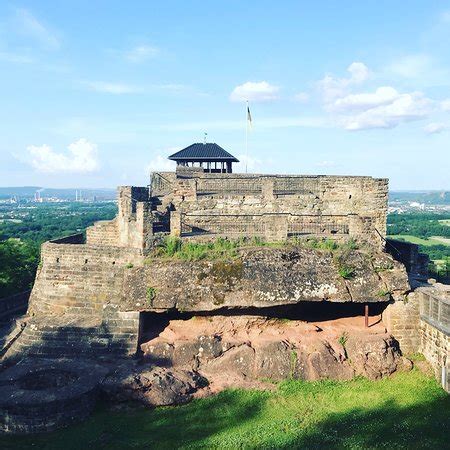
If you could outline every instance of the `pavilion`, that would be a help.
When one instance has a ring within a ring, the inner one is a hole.
[[[196,167],[203,168],[204,172],[211,173],[232,173],[232,162],[239,162],[239,160],[215,143],[195,143],[187,147],[168,157],[168,159],[176,161],[177,166]]]

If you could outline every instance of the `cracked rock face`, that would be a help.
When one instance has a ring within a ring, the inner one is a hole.
[[[246,380],[257,380],[264,379],[281,380],[290,378],[308,380],[329,379],[350,379],[357,375],[362,375],[372,379],[376,379],[394,372],[405,365],[395,339],[387,333],[383,325],[379,324],[369,329],[364,329],[358,318],[352,318],[321,322],[321,327],[296,320],[284,321],[259,317],[216,317],[195,317],[187,321],[179,320],[171,321],[166,329],[157,337],[141,345],[146,360],[170,367],[182,368],[186,370],[196,370],[212,382],[223,378],[224,374]]]
[[[125,271],[124,278],[121,308],[136,309],[137,304],[141,310],[154,311],[177,309],[183,311],[209,311],[225,308],[252,307],[268,307],[293,304],[303,301],[357,302],[375,302],[386,301],[392,296],[402,295],[410,289],[404,267],[395,261],[387,254],[372,249],[369,253],[357,250],[340,253],[301,247],[283,248],[256,248],[242,250],[239,258],[228,261],[190,261],[154,259],[143,267],[138,267]],[[149,286],[153,295],[149,298]],[[344,273],[350,270],[350,275]]]

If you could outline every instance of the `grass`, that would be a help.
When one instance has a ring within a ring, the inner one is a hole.
[[[348,280],[353,278],[355,274],[355,269],[349,266],[344,266],[346,265],[339,267],[338,272],[341,277]]]
[[[291,380],[279,384],[275,391],[227,390],[215,396],[194,401],[184,406],[160,408],[155,410],[135,409],[123,411],[109,411],[103,407],[84,423],[54,433],[24,437],[0,437],[0,447],[9,450],[42,449],[113,449],[137,449],[214,448],[218,449],[253,448],[301,449],[316,448],[349,449],[408,448],[448,448],[448,437],[450,433],[450,396],[441,389],[435,380],[414,369],[379,381],[360,379],[345,382],[337,381],[304,382]]]
[[[219,238],[216,241],[207,243],[198,243],[182,241],[180,238],[170,236],[165,238],[161,245],[156,248],[152,255],[150,255],[150,259],[153,257],[172,258],[186,260],[190,261],[208,259],[208,260],[225,259],[232,259],[237,257],[237,248],[241,245],[239,241],[235,241]]]
[[[283,242],[267,242],[259,238],[243,238],[234,240],[219,238],[212,242],[207,242],[203,243],[186,241],[173,236],[168,236],[162,242],[150,255],[148,261],[149,262],[154,258],[172,258],[190,261],[203,260],[230,260],[238,257],[238,250],[243,248],[256,247],[268,247],[279,248],[287,246],[303,246],[303,247],[329,251],[342,250],[352,251],[358,248],[356,242],[351,239],[344,243],[338,243],[331,239],[319,239],[315,238],[305,239],[295,239]]]
[[[447,243],[443,241],[439,240],[433,238],[425,239],[410,235],[392,235],[387,237],[399,240],[405,240],[405,241],[420,245],[428,246],[441,245],[450,245],[447,241]]]
[[[149,305],[151,306],[154,299],[155,299],[157,291],[156,290],[154,287],[148,287],[146,291],[146,298],[148,302]]]

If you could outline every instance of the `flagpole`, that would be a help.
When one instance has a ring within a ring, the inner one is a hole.
[[[245,173],[249,172],[248,171],[247,168],[248,170],[248,117],[249,103],[247,99],[246,104],[245,114],[246,120],[246,154],[245,169]]]

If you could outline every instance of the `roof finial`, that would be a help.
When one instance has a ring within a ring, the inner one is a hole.
[[[204,146],[206,144],[207,134],[208,133],[204,132]]]

